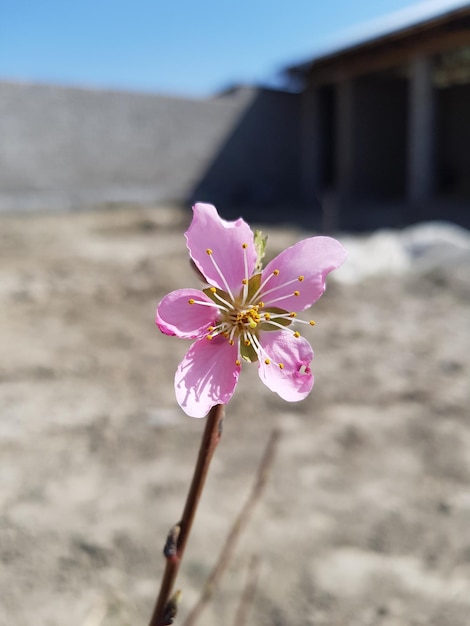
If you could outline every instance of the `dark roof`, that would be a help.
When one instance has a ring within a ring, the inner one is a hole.
[[[446,3],[449,8],[445,9],[443,3],[439,4],[441,11],[436,14],[434,2],[434,13],[430,12],[414,13],[414,20],[399,20],[401,14],[405,16],[411,12],[405,10],[394,14],[388,18],[380,21],[381,26],[375,21],[375,31],[364,36],[355,38],[354,42],[349,42],[317,55],[304,62],[287,67],[285,72],[293,76],[303,76],[317,69],[321,70],[341,62],[346,58],[360,57],[364,58],[364,54],[370,55],[371,51],[377,48],[394,47],[395,50],[402,47],[405,40],[410,41],[409,49],[418,49],[420,41],[426,40],[429,48],[430,35],[439,34],[441,43],[445,34],[445,47],[449,47],[453,42],[458,45],[470,45],[470,4],[468,0],[464,3],[460,2]],[[434,51],[431,46],[430,52]]]

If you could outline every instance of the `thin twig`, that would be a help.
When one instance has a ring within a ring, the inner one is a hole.
[[[247,578],[233,622],[233,626],[245,626],[247,616],[255,595],[258,581],[259,571],[259,555],[253,555],[249,564]]]
[[[217,585],[231,558],[241,533],[249,521],[255,505],[259,499],[266,484],[270,469],[274,459],[280,434],[280,430],[273,430],[267,445],[254,482],[251,493],[237,517],[227,537],[218,559],[213,569],[207,579],[202,593],[198,601],[189,614],[183,624],[183,626],[193,626],[204,608],[212,596],[214,590]]]
[[[166,560],[166,565],[159,594],[149,626],[167,626],[172,623],[175,616],[180,593],[178,591],[170,597],[188,539],[207,475],[210,463],[216,448],[221,438],[224,409],[224,405],[215,405],[208,414],[191,485],[187,497],[181,521],[170,530],[164,549],[164,553]]]

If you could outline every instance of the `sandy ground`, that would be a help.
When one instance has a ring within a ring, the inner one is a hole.
[[[470,622],[470,364],[470,266],[453,265],[402,277],[384,275],[347,286],[330,280],[328,291],[312,312],[318,325],[308,333],[315,350],[315,390],[303,404],[287,404],[263,387],[253,366],[244,368],[237,392],[228,408],[223,438],[215,457],[178,583],[183,592],[180,625],[197,598],[233,520],[249,492],[260,458],[273,426],[282,428],[282,437],[265,492],[219,587],[200,624],[231,625],[253,554],[260,557],[259,581],[247,623],[258,626],[468,626]],[[117,626],[147,624],[164,564],[161,550],[168,528],[179,519],[204,423],[184,415],[174,401],[172,381],[176,365],[189,343],[160,335],[153,322],[156,302],[170,289],[198,284],[188,264],[182,233],[190,216],[175,211],[138,209],[69,215],[2,217],[0,224],[0,624],[7,626]],[[285,228],[271,229],[270,255],[305,235]]]

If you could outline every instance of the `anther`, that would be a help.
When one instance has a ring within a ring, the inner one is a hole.
[[[213,331],[215,327],[213,326],[209,326],[208,329],[209,332],[212,332]]]
[[[212,293],[216,293],[217,289],[214,287],[210,287],[209,289],[211,292]]]
[[[270,359],[266,358],[264,362],[265,362],[266,365],[269,365],[271,363]]]
[[[298,278],[298,279],[301,283],[304,279],[304,276],[302,275],[301,274]]]
[[[276,269],[273,271],[273,275],[275,276],[278,276],[280,272],[278,269]]]
[[[237,358],[235,362],[236,366],[240,366],[241,365],[241,361],[238,359]]]
[[[294,292],[294,296],[299,296],[300,294],[301,293],[297,290],[295,291]]]
[[[295,312],[291,312],[290,314],[289,312],[289,317],[293,318],[297,317],[297,313]]]
[[[242,283],[243,285],[247,285],[248,284],[248,280],[246,279],[242,279]]]
[[[284,365],[283,363],[279,363],[278,365],[280,369],[284,369]]]
[[[206,252],[209,256],[213,254],[213,253],[212,249],[208,248],[207,250],[206,248]]]
[[[207,340],[211,340],[213,339],[213,335],[209,334],[206,336]]]
[[[195,300],[191,298],[191,299],[188,300],[188,303],[191,305],[195,304]]]
[[[252,343],[248,340],[244,340],[244,345],[246,346],[250,346],[251,344]]]
[[[271,315],[269,313],[265,313],[264,316],[265,320],[269,321],[271,319]]]
[[[230,345],[234,345],[234,340],[232,339],[230,339],[229,342]]]
[[[248,246],[248,244],[247,243],[243,243],[242,246],[242,248],[246,249]]]
[[[300,337],[300,333],[297,331],[296,330],[293,334],[295,338],[299,338]]]
[[[316,324],[314,320],[310,320],[309,323],[311,326],[315,326],[315,324]]]

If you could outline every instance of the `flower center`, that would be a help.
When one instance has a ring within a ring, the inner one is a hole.
[[[256,328],[261,320],[261,316],[258,311],[260,307],[259,304],[253,306],[249,309],[236,313],[235,322],[239,329],[242,330],[248,326],[252,331]]]

